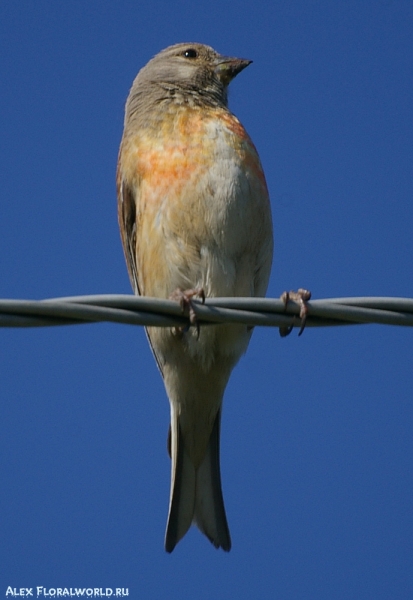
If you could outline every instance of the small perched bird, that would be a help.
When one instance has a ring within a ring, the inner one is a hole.
[[[181,43],[162,50],[142,68],[134,81],[126,103],[124,130],[120,148],[117,173],[118,213],[122,241],[131,283],[136,294],[161,298],[177,298],[191,308],[193,295],[201,297],[265,296],[272,262],[273,244],[271,210],[265,178],[256,149],[241,123],[227,108],[227,88],[232,79],[250,64],[250,60],[222,56],[210,47],[199,43]],[[182,329],[148,327],[147,335],[163,379],[170,403],[171,419],[169,446],[172,463],[170,502],[164,548],[170,553],[194,522],[215,546],[229,552],[231,543],[222,494],[219,459],[220,420],[224,391],[233,368],[247,348],[252,330],[245,325],[219,325]]]

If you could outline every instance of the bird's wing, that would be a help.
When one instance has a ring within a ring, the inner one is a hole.
[[[118,218],[123,248],[130,280],[133,290],[136,295],[141,295],[141,290],[139,282],[136,252],[137,225],[136,221],[137,209],[136,195],[123,176],[118,165],[117,177]],[[145,328],[147,337],[161,375],[163,376],[163,372],[159,358],[156,353],[154,348],[147,328]]]
[[[117,175],[118,219],[124,253],[131,284],[135,294],[140,295],[137,266],[136,261],[136,204],[135,197],[133,192],[123,177],[120,169],[118,166]]]

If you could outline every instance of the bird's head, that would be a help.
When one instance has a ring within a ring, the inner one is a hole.
[[[178,94],[187,94],[192,97],[199,96],[200,99],[204,98],[206,102],[227,104],[227,87],[234,77],[252,62],[251,60],[225,56],[221,55],[209,46],[198,43],[181,43],[169,47],[154,56],[140,71],[134,82],[133,88],[138,90],[160,88],[167,90],[173,95],[175,89]]]

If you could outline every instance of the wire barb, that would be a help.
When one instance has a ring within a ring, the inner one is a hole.
[[[169,327],[184,326],[188,324],[188,317],[183,316],[179,303],[169,300],[128,295],[93,295],[56,298],[37,301],[33,300],[0,300],[0,327],[38,327],[107,322],[146,326]],[[390,297],[350,297],[313,300],[306,303],[308,310],[305,327],[318,327],[370,323],[406,326],[413,326],[413,299]],[[250,326],[301,327],[300,319],[294,321],[294,315],[299,316],[300,306],[290,302],[287,307],[282,300],[267,298],[232,298],[206,298],[204,303],[195,300],[197,320],[201,327],[206,325],[228,323],[244,324]]]

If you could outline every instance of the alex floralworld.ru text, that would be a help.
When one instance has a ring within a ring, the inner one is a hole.
[[[6,593],[6,597],[34,597],[35,593],[37,597],[43,596],[52,598],[61,597],[122,597],[129,596],[129,592],[128,588],[46,588],[42,586],[38,586],[35,588],[15,588],[8,586]]]

